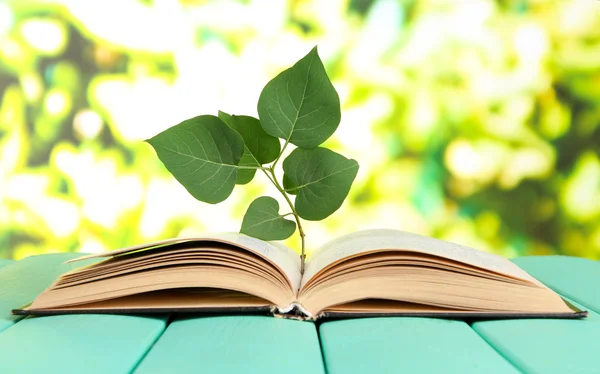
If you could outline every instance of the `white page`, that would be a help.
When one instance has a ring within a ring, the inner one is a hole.
[[[330,264],[345,258],[362,253],[378,250],[397,250],[418,252],[446,258],[532,282],[536,284],[541,284],[523,270],[505,258],[491,253],[481,251],[465,246],[424,236],[398,230],[386,229],[371,229],[352,233],[333,240],[317,250],[306,266],[305,272],[301,283],[301,287],[316,274]]]
[[[92,258],[105,257],[109,257],[134,251],[156,247],[160,247],[178,243],[191,242],[197,242],[200,243],[213,241],[233,245],[250,251],[268,260],[278,267],[286,274],[290,281],[294,292],[298,290],[301,278],[300,271],[300,256],[295,252],[283,244],[275,242],[268,242],[238,233],[209,233],[168,239],[120,249],[108,252],[81,257],[68,261],[73,262]]]

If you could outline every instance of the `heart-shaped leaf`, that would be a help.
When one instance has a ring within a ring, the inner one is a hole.
[[[283,169],[285,174],[290,180],[293,185],[293,190],[297,192],[295,207],[299,216],[307,220],[321,220],[332,214],[340,207],[347,195],[359,169],[357,161],[347,158],[328,149],[319,147],[314,149],[305,149],[297,148],[283,161]]]
[[[284,173],[283,180],[283,185],[285,192],[292,195],[296,195],[297,194],[297,190],[295,185],[291,179],[285,174]]]
[[[158,134],[147,141],[155,150],[159,158],[171,174],[198,200],[214,204],[224,201],[231,193],[234,187],[240,160],[244,151],[244,143],[242,138],[238,133],[227,126],[216,116],[204,115],[189,119]]]
[[[219,110],[218,117],[231,128],[240,134],[244,141],[244,152],[239,164],[241,166],[252,166],[257,167],[271,162],[275,160],[279,154],[281,149],[280,141],[276,138],[266,133],[260,124],[260,121],[254,117],[230,115]],[[247,184],[253,179],[256,169],[240,169],[236,179],[236,184]]]
[[[329,79],[315,47],[309,53],[290,68],[282,72],[269,82],[262,91],[258,103],[258,111],[261,125],[268,134],[281,138],[303,148],[316,148],[334,133],[340,123],[341,115],[339,97]]]
[[[296,229],[296,222],[285,219],[279,212],[279,204],[273,197],[264,196],[256,199],[252,202],[244,216],[240,232],[253,237],[264,240],[281,240],[286,239],[292,235]]]

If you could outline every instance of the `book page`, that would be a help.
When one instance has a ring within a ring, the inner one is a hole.
[[[268,242],[238,233],[210,233],[184,237],[173,238],[120,249],[108,252],[80,257],[67,262],[73,262],[91,258],[106,257],[110,257],[136,251],[182,243],[187,242],[197,242],[201,245],[207,242],[219,242],[235,246],[252,252],[266,259],[281,269],[291,282],[295,293],[298,289],[301,281],[300,268],[300,258],[298,254],[283,244],[275,242]]]
[[[442,257],[460,262],[538,284],[541,284],[527,273],[505,258],[488,252],[481,251],[465,246],[424,236],[398,230],[386,229],[373,229],[360,231],[340,237],[331,241],[316,251],[314,255],[307,264],[301,284],[301,288],[315,275],[324,268],[333,263],[348,257],[376,250],[395,250],[412,251]]]

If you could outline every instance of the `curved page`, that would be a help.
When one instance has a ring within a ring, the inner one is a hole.
[[[333,240],[319,249],[307,264],[301,284],[301,288],[314,276],[329,265],[340,260],[376,250],[398,250],[418,252],[446,258],[519,279],[525,280],[544,287],[543,285],[523,270],[505,258],[488,252],[481,251],[465,246],[398,230],[388,229],[374,229],[355,232]]]
[[[287,247],[279,243],[274,244],[267,242],[238,233],[212,233],[195,236],[172,238],[148,243],[107,252],[80,257],[67,262],[73,262],[93,258],[110,257],[147,249],[167,246],[179,243],[190,242],[218,242],[236,246],[254,253],[268,261],[280,269],[288,278],[295,292],[298,290],[301,278],[300,271],[300,260],[299,255]]]

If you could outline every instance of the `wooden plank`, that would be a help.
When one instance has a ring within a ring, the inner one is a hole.
[[[32,301],[35,297],[53,282],[57,276],[64,272],[84,264],[79,263],[69,264],[64,264],[65,261],[83,255],[78,253],[63,253],[59,254],[51,254],[29,257],[19,261],[16,261],[0,268],[0,332],[13,324],[22,318],[21,316],[15,316],[11,315],[10,310],[21,306]]]
[[[159,340],[138,367],[136,373],[200,372],[215,373],[263,373],[279,372],[288,374],[297,373],[320,373],[324,372],[316,329],[314,323],[259,316],[220,316],[216,317],[181,318],[172,322]]]
[[[423,318],[367,318],[350,320],[326,322],[321,325],[319,329],[323,354],[326,368],[329,373],[421,373],[517,373],[518,371],[492,348],[465,323],[458,321]]]
[[[43,317],[27,318],[0,333],[0,373],[127,373],[132,371],[164,330],[167,318],[114,315],[62,315]]]
[[[7,259],[1,259],[0,257],[0,268],[2,268],[2,267],[11,263],[15,261]]]
[[[532,275],[552,289],[586,307],[600,314],[600,263],[583,258],[562,256],[530,256],[514,259],[513,261]]]
[[[492,321],[473,323],[473,329],[506,358],[524,372],[557,373],[590,373],[599,372],[597,358],[600,335],[600,315],[590,310],[590,316],[583,320],[568,320],[546,319]],[[564,295],[573,295],[586,306],[598,307],[600,300],[596,291],[600,282],[600,273],[594,269],[598,264],[588,260],[563,257],[540,257],[518,259],[514,262],[549,286]],[[577,306],[581,308],[585,307],[571,300]]]
[[[509,361],[523,372],[534,373],[597,373],[599,369],[597,360],[598,348],[598,341],[600,337],[600,316],[592,311],[587,320],[560,320],[546,319],[491,321],[474,323],[472,328]]]
[[[19,317],[10,315],[10,310],[29,302],[49,285],[61,273],[91,262],[64,264],[66,260],[83,255],[74,253],[65,253],[30,257],[3,267],[0,272],[0,372],[34,373],[73,372],[98,373],[113,372],[127,372],[132,370],[164,330],[167,318],[163,316],[155,317],[122,316],[114,315],[73,315],[27,318],[15,324]]]

